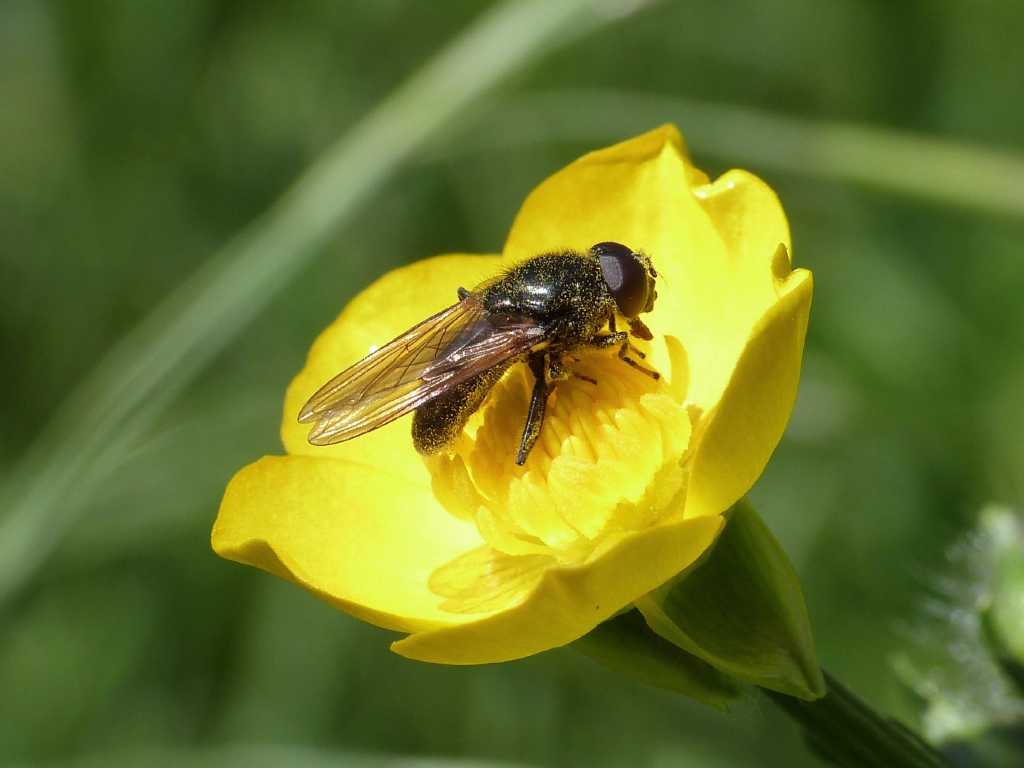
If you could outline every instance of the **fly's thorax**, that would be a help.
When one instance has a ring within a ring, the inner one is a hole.
[[[483,300],[488,312],[494,315],[527,318],[551,330],[550,341],[570,345],[588,340],[602,328],[616,307],[604,280],[599,262],[593,255],[567,251],[538,256],[516,265],[483,290]]]

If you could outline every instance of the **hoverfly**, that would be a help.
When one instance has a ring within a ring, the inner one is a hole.
[[[515,462],[522,466],[541,431],[548,397],[556,383],[572,375],[564,359],[574,352],[618,347],[619,359],[656,380],[660,376],[629,355],[645,356],[629,343],[630,335],[647,341],[654,337],[638,316],[653,309],[657,274],[648,257],[616,242],[602,242],[585,252],[563,251],[534,256],[471,290],[457,288],[458,302],[429,317],[331,379],[312,396],[299,413],[299,422],[314,423],[307,439],[316,446],[337,443],[357,437],[413,411],[412,439],[420,454],[433,454],[450,446],[508,368],[516,362],[527,362],[535,381]],[[616,316],[624,317],[631,331],[617,331]]]

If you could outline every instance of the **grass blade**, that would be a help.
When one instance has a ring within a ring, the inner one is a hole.
[[[725,158],[731,164],[857,184],[934,203],[1016,218],[1024,217],[1024,156],[1017,152],[874,126],[788,116],[736,105],[719,104],[643,92],[596,89],[549,91],[524,95],[503,104],[501,109],[466,121],[470,127],[465,140],[434,148],[433,157],[484,150],[475,137],[500,135],[502,141],[519,144],[576,141],[599,145],[637,133],[666,122],[677,122],[697,156]],[[601,120],[580,120],[580,115],[601,115]],[[491,123],[503,126],[501,131],[490,130]]]
[[[102,473],[225,346],[243,330],[287,280],[316,255],[318,250],[384,181],[469,104],[511,72],[555,45],[561,45],[616,17],[614,4],[574,0],[552,3],[541,0],[509,0],[484,13],[324,153],[274,205],[225,246],[117,344],[85,380],[76,387],[6,479],[0,527],[0,606],[30,580],[81,513],[93,483],[100,481]]]

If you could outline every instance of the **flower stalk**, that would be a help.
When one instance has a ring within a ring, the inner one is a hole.
[[[825,671],[828,694],[814,701],[806,701],[763,688],[762,693],[775,705],[801,726],[809,747],[825,760],[843,768],[948,768],[949,763],[933,748],[912,731],[895,719],[882,716]]]

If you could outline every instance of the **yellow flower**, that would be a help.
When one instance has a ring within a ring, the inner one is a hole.
[[[286,396],[281,433],[288,455],[267,457],[239,471],[227,488],[211,538],[216,553],[291,580],[359,619],[406,634],[392,649],[408,657],[443,663],[484,663],[514,659],[570,643],[696,562],[710,548],[724,525],[723,513],[753,486],[780,438],[795,398],[812,289],[810,272],[790,269],[788,224],[777,198],[764,183],[744,171],[731,171],[713,182],[691,165],[678,131],[667,126],[581,158],[544,182],[525,200],[501,256],[447,255],[390,272],[359,295],[318,339]],[[540,439],[523,468],[512,461],[526,410],[531,375],[516,365],[495,388],[450,454],[423,459],[413,448],[406,418],[345,444],[313,448],[295,417],[308,396],[331,376],[402,331],[455,300],[457,287],[475,283],[524,258],[562,248],[584,250],[601,241],[618,241],[649,254],[659,274],[657,305],[645,319],[656,339],[645,347],[647,362],[664,374],[657,382],[624,366],[613,354],[594,352],[581,357],[576,370],[599,381],[568,380],[555,388]]]

